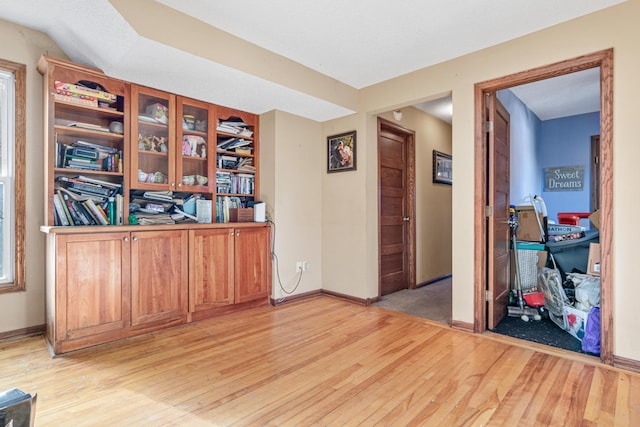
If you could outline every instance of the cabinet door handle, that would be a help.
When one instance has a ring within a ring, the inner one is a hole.
[[[173,188],[175,187],[175,182],[171,182],[170,186]]]
[[[129,238],[128,237],[124,237],[123,241],[124,239],[124,242],[128,242],[129,240]]]
[[[232,232],[231,230],[230,235],[233,236],[234,234],[233,230]]]
[[[240,236],[240,232],[238,232],[237,231],[236,236]]]
[[[179,188],[182,187],[182,183],[178,183],[178,186]]]
[[[133,238],[133,241],[137,241],[138,239],[137,235],[136,237],[135,235]]]

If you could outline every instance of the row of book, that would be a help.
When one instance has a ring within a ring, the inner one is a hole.
[[[81,175],[75,177],[61,176],[57,177],[54,198],[54,224],[62,226],[87,225],[123,225],[124,217],[121,184],[97,179]],[[87,208],[90,212],[83,212],[83,208]],[[102,220],[104,216],[106,214],[106,223]],[[76,216],[71,212],[76,210]],[[95,215],[101,213],[100,217]],[[80,205],[77,209],[75,205]]]
[[[56,143],[56,167],[96,171],[123,172],[123,155],[122,150],[112,147],[79,140],[70,145],[62,143]]]
[[[229,210],[235,208],[243,208],[247,207],[246,202],[239,197],[235,196],[220,196],[216,198],[216,223],[228,223],[230,218]]]
[[[237,170],[242,171],[251,172],[255,172],[255,167],[253,164],[253,158],[249,157],[237,157],[232,155],[218,154],[217,157],[217,165],[219,169]]]
[[[54,196],[54,225],[59,226],[78,226],[101,225],[121,225],[124,223],[123,212],[123,196],[117,193],[115,197],[110,197],[106,205],[106,209],[100,204],[96,203],[93,199],[87,198],[83,200],[73,193],[61,187],[57,187]]]
[[[233,194],[243,194],[252,195],[254,192],[254,174],[235,173],[224,171],[216,171],[216,190],[218,193]]]

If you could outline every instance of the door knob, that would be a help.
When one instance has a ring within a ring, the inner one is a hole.
[[[408,217],[404,217],[403,220],[404,221],[406,222],[410,220],[411,219],[407,216]]]

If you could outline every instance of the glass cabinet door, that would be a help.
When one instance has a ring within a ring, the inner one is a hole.
[[[132,107],[133,114],[131,142],[132,146],[131,177],[131,188],[136,189],[163,190],[176,190],[175,167],[175,95],[144,87],[132,85],[131,91]]]
[[[212,139],[211,123],[215,115],[213,111],[215,107],[206,103],[177,96],[177,135],[176,140],[177,144],[176,157],[176,190],[197,193],[209,193],[212,186],[211,171],[215,164],[211,160],[215,155],[215,151],[210,150],[209,143]]]

